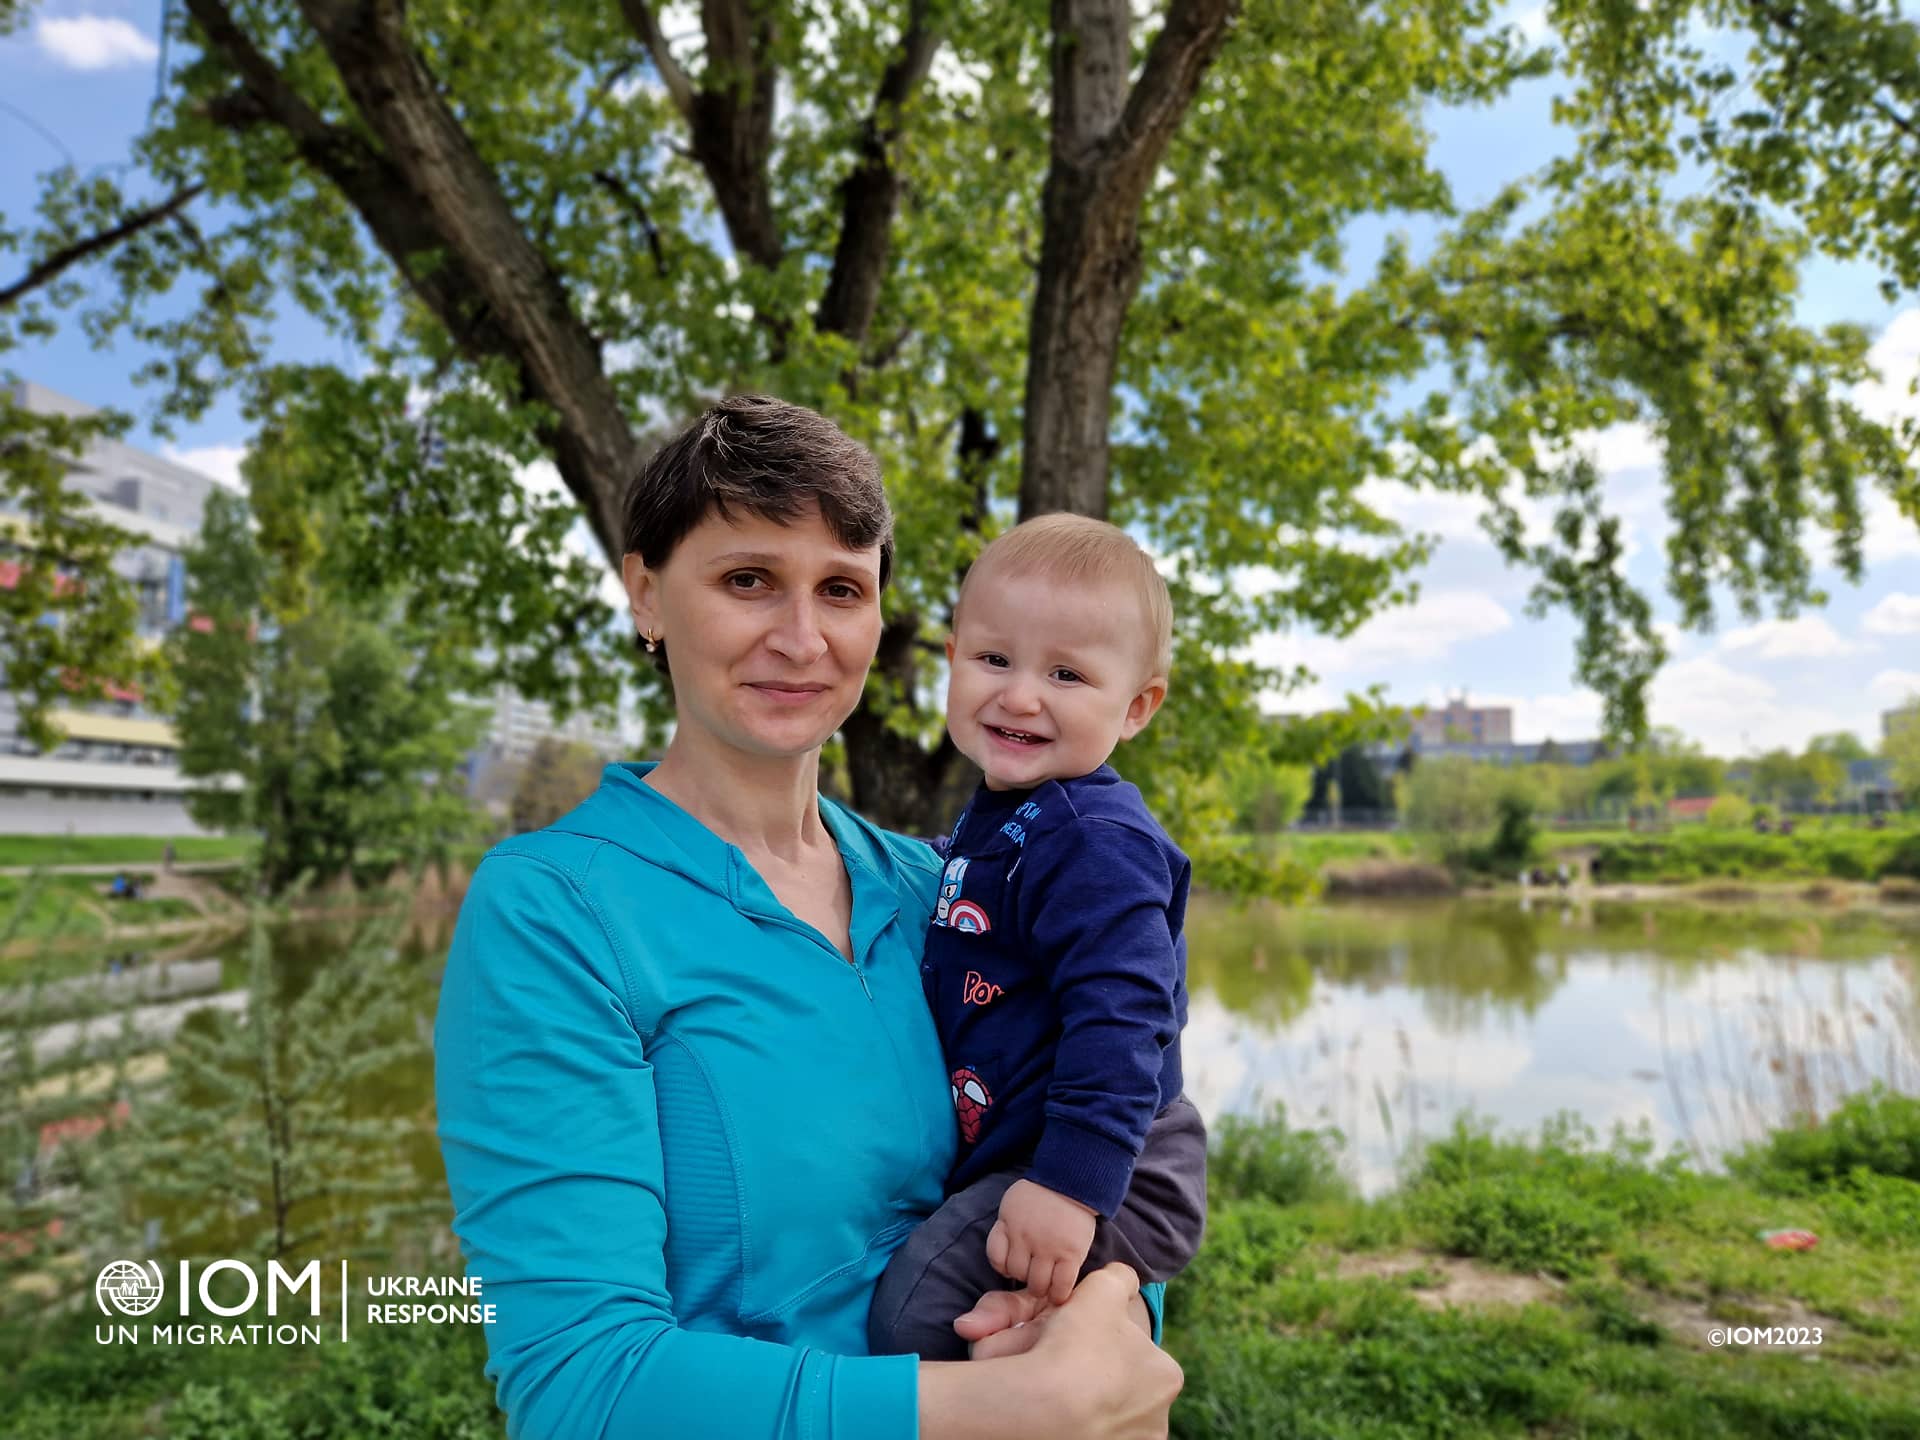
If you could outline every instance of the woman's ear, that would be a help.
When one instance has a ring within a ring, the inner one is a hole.
[[[656,599],[657,580],[638,552],[628,552],[622,558],[623,581],[629,600],[629,606],[636,633],[642,635],[658,635],[659,627]]]

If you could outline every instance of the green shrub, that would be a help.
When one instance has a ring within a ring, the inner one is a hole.
[[[1618,1286],[1591,1280],[1579,1281],[1569,1288],[1569,1297],[1583,1313],[1589,1329],[1599,1338],[1624,1344],[1648,1346],[1660,1344],[1665,1338],[1664,1329],[1656,1322],[1641,1315],[1626,1292]]]
[[[1824,1120],[1805,1127],[1780,1130],[1728,1160],[1729,1168],[1763,1189],[1795,1191],[1830,1185],[1858,1169],[1920,1183],[1920,1098],[1892,1093],[1877,1085],[1872,1090],[1850,1097]]]
[[[1718,796],[1708,808],[1705,818],[1707,825],[1716,830],[1744,830],[1751,826],[1755,808],[1743,797],[1730,793]]]
[[[1228,1199],[1259,1197],[1280,1205],[1349,1196],[1352,1188],[1339,1171],[1339,1154],[1344,1142],[1338,1129],[1299,1130],[1288,1127],[1284,1107],[1276,1107],[1265,1122],[1227,1115],[1218,1122],[1211,1137],[1208,1161],[1209,1200],[1216,1205]]]
[[[1619,1229],[1617,1219],[1582,1198],[1511,1175],[1497,1175],[1425,1192],[1414,1203],[1414,1216],[1440,1247],[1451,1253],[1481,1258],[1492,1264],[1517,1271],[1545,1270],[1562,1275],[1583,1275]]]
[[[1886,856],[1878,870],[1879,877],[1896,877],[1920,879],[1920,832],[1912,832],[1898,838],[1889,845]]]

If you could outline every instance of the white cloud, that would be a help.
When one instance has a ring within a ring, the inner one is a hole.
[[[1722,639],[1721,648],[1727,652],[1752,651],[1758,658],[1767,660],[1824,658],[1848,655],[1869,648],[1842,636],[1823,618],[1818,616],[1802,616],[1789,620],[1771,619],[1728,631]]]
[[[1596,738],[1600,733],[1603,707],[1599,695],[1585,689],[1525,695],[1474,692],[1469,697],[1470,703],[1478,707],[1509,707],[1513,713],[1513,738],[1518,743],[1538,743],[1550,738],[1559,741]],[[1428,695],[1427,703],[1443,703],[1443,697]]]
[[[1650,427],[1638,422],[1621,422],[1599,431],[1589,430],[1574,435],[1575,447],[1587,455],[1602,474],[1611,475],[1628,471],[1660,468],[1664,452]]]
[[[1508,23],[1518,30],[1527,43],[1538,45],[1552,39],[1554,35],[1547,5],[1537,4],[1516,11],[1508,17]]]
[[[1866,633],[1887,635],[1920,634],[1920,596],[1895,591],[1885,596],[1863,617],[1862,628]]]
[[[1514,621],[1506,608],[1482,592],[1460,589],[1425,592],[1415,604],[1387,611],[1366,622],[1353,635],[1340,639],[1319,635],[1277,632],[1257,637],[1248,650],[1261,664],[1284,667],[1303,664],[1323,675],[1344,675],[1361,684],[1388,677],[1383,672],[1408,661],[1440,659],[1458,642],[1486,637],[1510,629]]]
[[[1899,705],[1912,696],[1920,695],[1920,671],[1888,669],[1876,673],[1867,684],[1867,693],[1874,702],[1889,708]]]
[[[68,68],[90,71],[153,63],[159,53],[155,42],[124,19],[83,14],[75,17],[43,19],[36,28],[35,35],[41,49]]]
[[[515,474],[516,483],[530,495],[540,499],[564,498],[568,493],[565,484],[553,462],[543,459],[519,468]]]
[[[1852,396],[1855,404],[1871,417],[1887,422],[1909,417],[1920,417],[1920,398],[1914,391],[1916,379],[1920,379],[1920,307],[1909,307],[1895,314],[1869,349],[1868,360],[1880,374],[1880,379],[1855,386]]]
[[[1782,745],[1798,751],[1813,734],[1859,728],[1860,718],[1856,712],[1782,698],[1774,685],[1761,677],[1735,670],[1718,658],[1705,656],[1671,663],[1654,680],[1648,701],[1651,723],[1676,727],[1711,753],[1732,759]]]
[[[1920,556],[1920,521],[1902,514],[1890,496],[1876,488],[1865,497],[1862,504],[1863,541],[1862,557],[1871,568],[1893,560]]]
[[[1920,420],[1920,396],[1914,389],[1920,378],[1920,307],[1908,307],[1895,315],[1872,345],[1867,356],[1882,378],[1856,386],[1851,394],[1854,401],[1869,417],[1891,424],[1904,419]],[[1920,522],[1901,514],[1891,498],[1876,487],[1863,500],[1864,555],[1869,564],[1879,564],[1897,558],[1920,556]]]
[[[169,445],[164,447],[163,456],[171,462],[204,475],[235,491],[242,491],[246,488],[240,469],[249,451],[245,445],[213,445],[182,449]]]

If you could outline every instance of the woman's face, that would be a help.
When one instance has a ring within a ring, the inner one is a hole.
[[[760,756],[794,757],[816,749],[834,734],[859,700],[881,634],[879,547],[850,551],[813,510],[785,524],[743,512],[729,520],[712,513],[685,536],[659,569],[649,569],[637,553],[625,555],[623,569],[636,627],[664,641],[670,659],[678,722],[732,749]]]

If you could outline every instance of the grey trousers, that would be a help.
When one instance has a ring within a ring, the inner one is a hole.
[[[948,1198],[893,1255],[876,1289],[869,1316],[869,1345],[871,1354],[916,1354],[928,1360],[967,1359],[967,1343],[954,1332],[951,1323],[989,1291],[1020,1288],[994,1270],[986,1257],[986,1241],[1007,1188],[1028,1173],[1024,1166],[989,1175]],[[1168,1280],[1193,1258],[1203,1237],[1206,1209],[1206,1132],[1198,1110],[1182,1095],[1169,1104],[1152,1123],[1122,1206],[1111,1220],[1100,1218],[1082,1276],[1117,1259],[1135,1268],[1143,1282]]]

